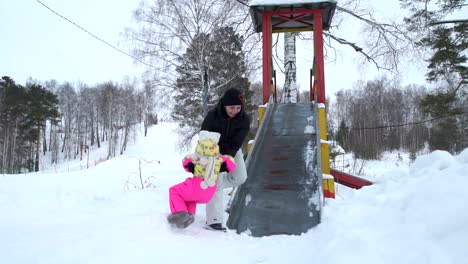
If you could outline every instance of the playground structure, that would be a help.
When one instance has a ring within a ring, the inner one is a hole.
[[[277,234],[292,234],[299,235],[320,223],[323,198],[335,198],[335,175],[340,175],[340,182],[347,182],[353,177],[352,185],[361,187],[372,183],[360,182],[359,178],[330,169],[330,158],[326,122],[323,41],[323,30],[328,30],[336,7],[336,1],[321,1],[305,0],[299,3],[295,1],[276,1],[255,0],[251,2],[250,13],[257,32],[262,32],[263,94],[263,104],[267,104],[266,112],[259,115],[262,119],[253,144],[246,160],[248,180],[238,188],[229,209],[230,213],[226,226],[239,232],[247,232],[254,236],[265,236]],[[272,34],[276,33],[313,31],[314,41],[314,63],[310,81],[310,102],[281,104],[277,102],[276,89],[272,66]]]

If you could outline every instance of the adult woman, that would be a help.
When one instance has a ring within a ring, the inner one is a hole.
[[[220,152],[223,155],[228,155],[233,156],[236,164],[235,170],[229,173],[221,173],[218,178],[217,190],[214,196],[206,207],[207,229],[223,231],[227,230],[223,226],[223,216],[224,212],[223,191],[224,189],[238,186],[245,182],[247,175],[246,168],[241,147],[250,129],[250,119],[244,110],[244,105],[245,101],[240,91],[232,87],[225,92],[215,108],[209,111],[202,123],[201,130],[205,130],[213,132],[217,132],[221,134],[219,142]]]

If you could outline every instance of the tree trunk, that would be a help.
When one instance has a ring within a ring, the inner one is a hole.
[[[10,168],[13,173],[16,164],[15,164],[17,157],[16,153],[16,149],[18,130],[18,120],[19,119],[15,118],[15,125],[13,135],[13,141],[11,151],[11,155],[12,155],[10,163],[11,161],[11,166]]]
[[[283,87],[283,91],[281,101],[283,103],[297,103],[298,92],[296,82],[296,45],[295,43],[296,33],[284,33],[284,59],[285,79],[285,83]]]
[[[128,139],[128,135],[130,130],[130,124],[128,121],[125,127],[124,136],[124,137],[120,152],[120,155],[124,154],[123,153],[126,149]]]
[[[66,138],[66,131],[64,134],[62,145],[61,151],[63,154],[65,150]]]
[[[7,165],[8,160],[9,152],[8,154],[9,136],[9,124],[7,120],[6,125],[5,132],[3,135],[3,140],[2,159],[2,163],[1,165],[2,173],[8,172],[8,163]]]
[[[50,143],[49,143],[51,154],[51,163],[53,164],[57,164],[58,162],[58,151],[59,145],[57,133],[57,126],[55,125],[51,125],[50,138]]]
[[[34,168],[34,171],[37,172],[39,171],[39,164],[40,154],[41,136],[41,126],[42,125],[38,124],[37,131],[37,137],[36,152]]]
[[[55,130],[56,126],[55,125],[51,123],[49,133],[49,151],[53,152],[52,151],[53,149],[53,144],[55,140],[53,137]]]
[[[47,144],[46,137],[47,137],[46,133],[46,129],[45,128],[42,130],[43,142],[43,155],[46,155],[47,149]]]
[[[90,146],[94,146],[95,142],[95,138],[94,123],[95,122],[94,119],[94,115],[92,115],[90,127],[91,127],[90,129],[91,134],[90,139]]]
[[[96,121],[96,135],[97,147],[100,148],[100,144],[99,129],[99,123],[97,119]]]
[[[107,159],[110,159],[113,155],[112,156],[113,144],[114,144],[113,140],[114,136],[112,134],[114,127],[113,129],[112,111],[112,94],[109,94],[109,98],[108,113],[108,119],[109,123],[108,124],[108,128],[110,131],[110,136],[108,140],[108,152]]]
[[[148,118],[148,114],[146,113],[145,112],[144,123],[144,134],[145,138],[147,136],[148,126],[148,120],[149,122]]]
[[[208,73],[206,69],[205,68],[201,74],[202,86],[202,104],[203,116],[205,116],[208,112],[208,94],[209,86],[208,77]],[[200,61],[203,61],[201,58]],[[203,67],[207,67],[205,66],[203,65]]]

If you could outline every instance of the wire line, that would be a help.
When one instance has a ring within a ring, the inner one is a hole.
[[[462,113],[457,113],[441,116],[436,117],[429,119],[424,120],[417,122],[406,123],[393,125],[389,125],[370,127],[364,127],[350,128],[350,130],[371,130],[375,129],[392,128],[408,126],[411,126],[425,123],[434,121],[435,120],[449,117],[461,115],[468,114],[468,112],[460,112]]]
[[[145,65],[153,68],[157,68],[141,60],[134,56],[123,51],[106,41],[95,35],[79,25],[54,10],[39,0],[36,0],[37,2],[46,8],[53,13],[58,16],[77,27],[83,31],[87,33],[96,39],[102,42],[121,53],[128,56],[141,63]]]

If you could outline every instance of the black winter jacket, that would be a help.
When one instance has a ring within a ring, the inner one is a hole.
[[[213,132],[217,132],[221,134],[219,142],[220,149],[220,153],[224,155],[230,155],[234,157],[236,153],[241,147],[250,129],[250,118],[245,112],[243,106],[239,113],[233,118],[229,118],[223,105],[219,102],[216,107],[208,112],[201,126],[201,130],[207,130]]]

